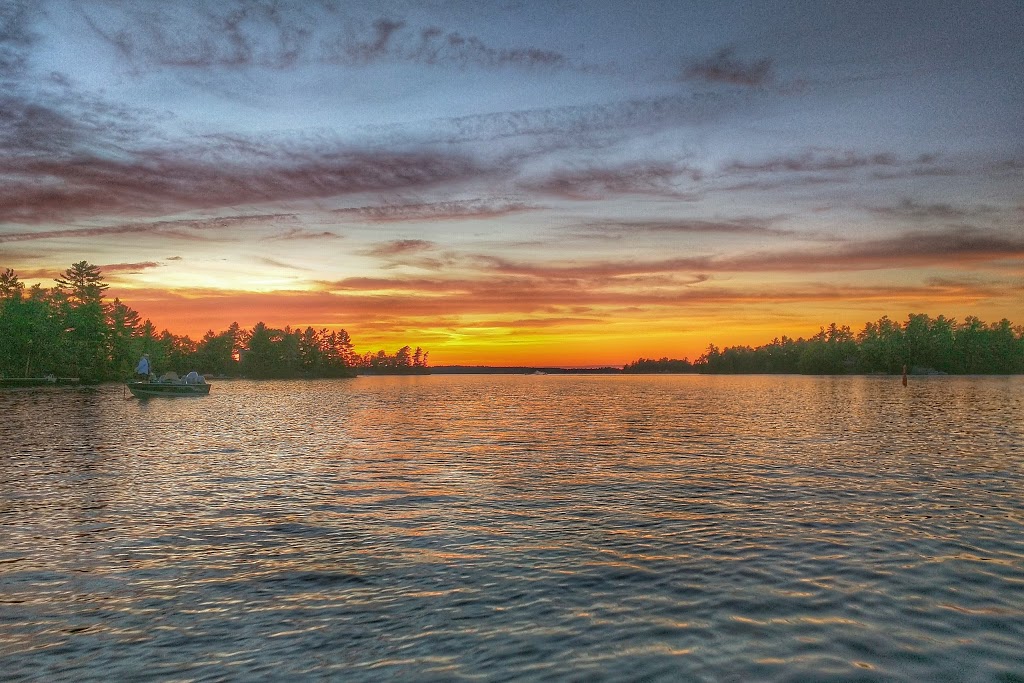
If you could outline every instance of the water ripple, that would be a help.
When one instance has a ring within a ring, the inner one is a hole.
[[[223,382],[201,400],[124,400],[121,387],[0,392],[0,607],[0,659],[8,680],[590,680],[880,680],[1024,680],[1019,652],[1024,633],[1024,378],[926,378],[904,389],[888,378],[483,376],[383,378],[297,383]]]

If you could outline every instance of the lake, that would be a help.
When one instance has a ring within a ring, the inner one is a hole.
[[[0,391],[0,664],[4,680],[685,681],[1024,681],[1024,377],[911,377],[907,388],[895,377],[481,375],[364,378],[302,382],[219,381],[207,398],[126,399],[121,385]]]

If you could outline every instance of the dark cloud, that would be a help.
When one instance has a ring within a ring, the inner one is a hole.
[[[41,157],[8,158],[0,160],[0,175],[11,176],[0,199],[0,221],[32,223],[99,214],[150,215],[194,209],[210,209],[268,202],[321,198],[375,190],[417,190],[450,181],[475,179],[489,172],[467,156],[437,152],[379,152],[321,147],[312,150],[281,145],[267,145],[259,155],[233,155],[215,148],[183,150],[142,149],[116,160],[92,154],[82,154],[69,159]]]
[[[915,219],[961,220],[984,211],[984,209],[969,210],[946,203],[922,204],[906,197],[898,204],[893,206],[879,207],[872,209],[874,213],[888,217],[908,219]]]
[[[771,220],[756,218],[740,218],[729,220],[703,220],[699,219],[677,220],[621,221],[605,221],[586,224],[587,229],[616,234],[632,233],[697,234],[717,234],[755,236],[786,236],[796,234],[792,231],[770,227]]]
[[[852,151],[838,152],[823,150],[808,150],[798,155],[775,157],[756,162],[736,161],[727,164],[722,171],[726,173],[776,173],[780,172],[803,173],[815,173],[841,171],[871,167],[893,167],[900,163],[898,158],[892,153],[861,154]]]
[[[418,44],[408,53],[408,58],[421,63],[432,64],[452,62],[468,66],[470,65],[492,67],[509,66],[542,67],[569,67],[569,60],[562,54],[555,51],[536,48],[495,48],[487,45],[477,37],[463,36],[456,32],[447,32],[435,27],[420,30]]]
[[[713,192],[743,192],[747,191],[762,192],[783,189],[791,189],[801,187],[811,187],[821,185],[831,185],[851,182],[852,178],[842,175],[805,174],[798,177],[787,176],[759,177],[757,179],[714,186],[705,187],[706,191]]]
[[[37,155],[41,153],[67,153],[79,143],[84,134],[81,123],[67,114],[61,112],[54,108],[8,94],[0,94],[0,146],[8,156],[22,156]]]
[[[150,141],[159,141],[163,135],[157,132],[163,116],[139,110],[132,110],[74,90],[65,84],[50,79],[46,87],[35,88],[30,93],[22,83],[0,91],[0,146],[6,158],[0,161],[0,171],[17,170],[18,161],[51,158],[66,160],[82,155],[95,154],[116,156]]]
[[[417,239],[401,239],[378,244],[366,252],[370,256],[387,257],[412,253],[416,253],[430,250],[436,247],[435,243],[429,241]]]
[[[510,276],[526,277],[549,281],[607,281],[625,276],[647,275],[661,273],[683,273],[706,270],[713,261],[707,257],[678,257],[648,260],[626,260],[552,263],[524,262],[493,256],[480,256],[476,259],[481,271]]]
[[[346,61],[358,63],[368,63],[379,59],[387,55],[392,37],[397,31],[405,26],[405,22],[382,18],[375,21],[373,25],[373,35],[371,40],[363,42],[359,40],[347,41],[340,47],[348,58]]]
[[[700,170],[668,163],[637,163],[610,167],[566,168],[554,171],[541,178],[523,181],[523,186],[533,191],[570,199],[591,200],[606,198],[610,195],[639,194],[666,196],[682,199],[691,199],[695,196],[682,188],[700,180],[702,175]]]
[[[342,237],[336,233],[328,231],[311,231],[307,229],[295,227],[287,230],[274,236],[273,239],[280,240],[297,240],[332,240],[339,239]]]
[[[996,231],[989,231],[968,227],[961,227],[938,231],[915,231],[849,246],[844,253],[853,258],[881,258],[898,259],[903,257],[909,260],[939,258],[948,263],[968,259],[997,259],[1024,256],[1024,235],[1018,233],[1009,235]]]
[[[255,259],[258,264],[279,268],[290,271],[303,270],[310,270],[303,266],[268,257],[259,257]]]
[[[111,236],[125,235],[150,231],[151,228],[136,224],[127,225],[86,228],[17,232],[0,234],[0,243],[53,239]]]
[[[751,87],[763,86],[773,80],[772,60],[768,58],[745,62],[735,57],[735,47],[726,47],[708,58],[690,63],[684,68],[683,75],[684,80],[695,80],[710,83],[721,83]]]
[[[957,290],[986,291],[992,294],[998,293],[998,290],[1006,287],[1008,283],[997,279],[966,276],[961,276],[957,277],[934,277],[928,278],[924,281],[927,286],[939,288],[946,290]],[[1017,285],[1018,289],[1024,285]]]
[[[468,67],[496,68],[509,66],[520,67],[549,67],[567,68],[572,66],[566,56],[558,52],[534,47],[494,47],[477,37],[434,26],[418,28],[409,26],[405,20],[382,17],[373,22],[369,29],[351,23],[345,32],[325,38],[322,42],[322,52],[315,57],[326,62],[354,65],[368,64],[383,61],[407,62],[428,65],[454,65]]]
[[[0,5],[0,79],[17,76],[24,72],[27,64],[28,51],[38,38],[31,26],[36,11],[28,0],[4,0]]]
[[[187,240],[197,240],[208,239],[210,233],[221,233],[229,239],[240,238],[232,233],[241,228],[295,221],[294,214],[266,214],[244,215],[142,222],[128,222],[112,225],[81,228],[66,228],[53,230],[12,232],[0,235],[0,243],[56,239],[132,235],[150,235]]]
[[[469,255],[457,260],[466,271],[552,283],[573,282],[594,286],[628,282],[653,284],[659,281],[650,277],[665,274],[672,276],[665,284],[697,283],[707,280],[709,274],[790,272],[797,273],[855,271],[927,267],[960,266],[966,264],[997,264],[1008,259],[1024,259],[1024,237],[972,228],[957,228],[938,231],[914,231],[874,240],[854,241],[815,248],[749,252],[733,256],[709,255],[672,256],[661,259],[527,262],[487,255]]]
[[[720,93],[708,92],[689,95],[673,95],[614,101],[609,103],[536,108],[448,118],[435,122],[436,132],[424,134],[427,142],[458,143],[531,137],[547,149],[556,150],[566,148],[579,149],[605,145],[607,133],[623,130],[655,130],[712,121],[737,108],[739,104],[735,97]]]
[[[104,275],[115,274],[115,273],[122,274],[124,273],[133,274],[139,273],[145,270],[161,267],[161,264],[153,261],[146,261],[148,262],[108,264],[97,266]]]
[[[562,53],[535,47],[495,47],[477,37],[437,27],[412,27],[404,19],[382,16],[367,24],[346,16],[333,3],[258,3],[237,1],[197,7],[186,13],[171,5],[157,5],[126,2],[112,5],[119,11],[96,12],[92,7],[81,10],[85,23],[136,71],[157,67],[197,69],[222,68],[232,69],[254,67],[281,69],[305,62],[362,66],[384,61],[489,68],[509,66],[524,67],[570,67],[568,59]]]
[[[235,1],[192,7],[186,12],[167,4],[110,3],[104,12],[96,12],[95,7],[83,6],[79,10],[88,27],[113,48],[133,71],[141,71],[155,66],[204,69],[213,67],[236,68],[255,66],[270,68],[288,68],[306,56],[309,44],[314,44],[312,26],[322,23],[310,9],[314,5],[246,2]]]
[[[886,269],[937,266],[962,266],[968,264],[995,263],[1001,260],[1024,257],[1024,237],[966,227],[934,231],[910,231],[890,237],[838,245],[825,249],[761,252],[716,259],[705,268],[710,271],[757,272],[809,272]]]
[[[934,155],[922,155],[916,158],[905,158],[890,152],[865,153],[849,150],[833,150],[813,148],[801,152],[755,160],[736,160],[723,165],[718,175],[704,189],[708,191],[769,191],[789,188],[848,183],[855,181],[874,180],[884,181],[924,176],[957,176],[969,172],[968,165],[939,165]]]
[[[536,210],[538,207],[520,202],[483,199],[458,200],[424,203],[389,204],[333,210],[332,214],[354,218],[362,221],[378,223],[388,223],[410,221],[440,221],[481,218],[494,218],[515,213]]]

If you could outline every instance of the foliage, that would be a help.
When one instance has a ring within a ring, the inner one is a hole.
[[[410,346],[404,346],[392,356],[381,350],[375,354],[367,353],[359,359],[359,367],[367,374],[427,374],[429,366],[428,362],[429,352],[424,352],[419,346],[413,351]]]
[[[755,348],[747,346],[729,347],[723,350],[712,344],[692,366],[696,372],[715,374],[740,373],[798,373],[803,374],[900,373],[905,366],[910,373],[937,374],[1011,374],[1024,372],[1024,327],[1014,326],[1006,319],[990,325],[972,316],[959,323],[940,315],[936,319],[924,314],[910,314],[903,325],[886,317],[869,323],[855,336],[848,326],[828,325],[809,339],[784,337]],[[637,363],[650,362],[643,359],[623,368],[627,371]]]
[[[351,377],[360,371],[398,373],[428,373],[428,354],[421,349],[404,346],[391,356],[382,351],[360,357],[354,350],[352,340],[346,330],[273,329],[260,322],[251,330],[244,330],[235,322],[219,334],[209,330],[199,342],[165,331],[158,332],[153,323],[118,299],[108,303],[103,298],[107,288],[99,268],[82,260],[59,275],[54,288],[47,290],[36,285],[27,290],[11,268],[0,272],[0,377],[46,376],[78,377],[87,382],[128,379],[142,353],[149,353],[152,367],[159,374],[171,370],[181,375],[192,370],[217,376],[262,378],[307,377]]]
[[[623,367],[622,372],[632,374],[678,373],[687,373],[695,371],[693,366],[688,359],[684,359],[680,360],[664,357],[658,360],[641,358],[628,364]]]

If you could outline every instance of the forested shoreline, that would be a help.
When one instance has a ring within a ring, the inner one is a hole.
[[[105,301],[106,286],[99,268],[83,261],[75,264],[61,274],[53,288],[25,287],[11,268],[0,272],[0,377],[76,377],[87,383],[129,379],[140,356],[147,352],[156,373],[196,371],[218,377],[279,378],[350,377],[360,374],[428,374],[428,352],[405,345],[394,353],[357,353],[346,330],[271,328],[261,322],[247,330],[234,323],[219,334],[209,330],[199,341],[156,329],[152,322],[119,300]],[[971,316],[960,322],[942,315],[910,314],[904,324],[884,317],[854,333],[849,326],[828,325],[808,339],[783,336],[761,346],[734,346],[721,349],[712,343],[698,359],[640,358],[622,367],[625,374],[681,373],[724,374],[898,374],[905,368],[912,374],[1024,374],[1024,328],[1005,319],[989,324]]]
[[[429,372],[428,353],[405,345],[394,354],[381,351],[359,355],[346,330],[271,328],[261,322],[247,330],[234,323],[219,334],[209,330],[199,341],[156,329],[152,322],[119,300],[106,301],[104,297],[107,288],[99,268],[84,261],[72,265],[57,278],[54,288],[26,287],[11,268],[0,271],[0,377],[76,377],[87,383],[124,380],[132,376],[140,355],[148,352],[154,372],[174,371],[180,375],[192,370],[219,377],[279,378],[350,377],[360,374],[417,374]]]
[[[941,315],[933,319],[926,314],[910,314],[903,324],[885,317],[867,324],[856,334],[847,326],[828,325],[809,339],[782,337],[760,346],[735,346],[722,349],[712,344],[694,361],[663,358],[657,360],[641,358],[624,366],[623,372],[636,374],[686,372],[710,374],[899,374],[905,369],[912,374],[1024,374],[1024,328],[1005,319],[989,325],[975,317],[968,317],[961,323]]]

